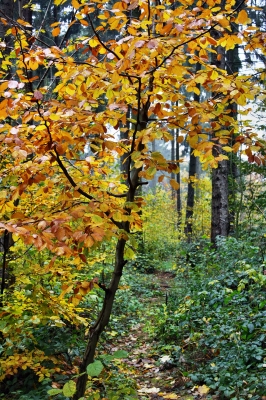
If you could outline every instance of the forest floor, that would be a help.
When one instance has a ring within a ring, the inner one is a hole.
[[[127,335],[113,340],[109,345],[111,351],[122,350],[128,351],[128,358],[124,360],[131,377],[137,383],[138,393],[138,399],[143,400],[149,399],[156,400],[170,399],[189,400],[202,399],[206,398],[204,386],[195,387],[190,389],[186,388],[186,384],[189,380],[177,367],[172,364],[169,356],[165,355],[161,356],[158,350],[158,342],[151,337],[148,332],[144,323],[140,322],[131,327]],[[149,323],[152,324],[152,314],[156,315],[156,307],[162,306],[162,302],[166,302],[168,290],[173,286],[175,275],[171,272],[159,272],[152,275],[153,281],[159,289],[153,297],[148,297],[141,299],[145,302],[149,303],[145,309],[150,310],[155,310],[147,316],[142,315],[145,319],[150,318]]]

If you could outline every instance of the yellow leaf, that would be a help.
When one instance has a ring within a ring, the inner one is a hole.
[[[223,149],[223,150],[227,152],[231,152],[234,150],[232,148],[228,146],[224,146]]]
[[[72,84],[69,84],[66,88],[65,90],[67,94],[71,95],[71,96],[75,94],[76,90],[76,86]]]
[[[163,396],[163,398],[167,399],[171,399],[174,400],[179,398],[181,396],[176,395],[178,394],[173,393],[169,393],[169,394]]]
[[[237,104],[241,105],[242,106],[246,105],[246,96],[243,94],[239,96],[236,100]]]
[[[205,385],[201,386],[200,387],[199,385],[198,390],[200,394],[201,395],[208,394],[208,393],[210,389],[210,388]]]
[[[178,182],[175,181],[177,180],[171,179],[170,180],[170,184],[173,189],[178,190],[179,186]]]
[[[198,95],[200,95],[200,91],[198,87],[194,86],[193,88],[193,92]]]
[[[81,4],[78,4],[80,3],[76,0],[72,0],[72,5],[75,9],[79,9],[80,6],[81,8]]]
[[[57,114],[52,114],[48,117],[53,121],[58,121],[60,118],[61,117]]]
[[[121,79],[120,75],[115,71],[112,76],[111,80],[113,84],[114,84],[120,81]]]
[[[115,94],[113,90],[109,88],[108,88],[106,92],[106,96],[109,100],[113,98],[114,96],[115,98]]]
[[[67,0],[54,0],[54,4],[56,5],[60,5],[65,3]]]
[[[99,44],[98,40],[94,39],[90,39],[89,42],[90,47],[94,48],[95,47],[99,45]]]
[[[237,18],[235,22],[239,24],[243,24],[243,25],[248,23],[249,21],[248,15],[246,11],[245,10],[241,10],[239,13]]]
[[[216,80],[218,77],[219,76],[217,71],[215,70],[213,70],[210,76],[210,77],[212,80]]]
[[[60,33],[60,27],[56,27],[56,28],[52,30],[52,34],[54,38],[55,37],[59,35]]]
[[[227,28],[229,26],[229,22],[227,18],[223,16],[222,15],[220,19],[219,17],[219,23],[223,28]]]
[[[193,80],[197,83],[202,84],[206,81],[206,76],[204,75],[200,75],[198,76]]]

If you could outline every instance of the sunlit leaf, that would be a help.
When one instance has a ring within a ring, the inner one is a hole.
[[[63,391],[64,396],[69,397],[73,396],[75,394],[76,390],[76,383],[74,381],[70,380],[71,381],[66,382],[63,387],[62,391]]]

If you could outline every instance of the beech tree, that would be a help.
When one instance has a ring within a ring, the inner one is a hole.
[[[115,297],[124,268],[137,249],[133,234],[141,230],[141,215],[142,199],[137,190],[159,171],[159,182],[166,181],[177,191],[178,183],[170,175],[179,171],[179,160],[169,161],[159,152],[150,150],[149,144],[159,139],[171,142],[173,129],[179,128],[179,141],[186,139],[204,168],[217,168],[218,163],[228,159],[226,153],[242,151],[259,164],[266,161],[260,151],[265,145],[248,124],[240,132],[238,122],[230,114],[227,104],[236,103],[243,107],[243,114],[249,113],[245,105],[257,95],[259,89],[251,80],[251,76],[232,75],[221,65],[213,64],[209,55],[219,53],[218,48],[233,48],[240,40],[249,52],[255,47],[264,53],[264,34],[248,24],[248,14],[232,1],[200,1],[182,0],[174,7],[171,1],[132,0],[118,1],[110,6],[100,0],[84,1],[73,0],[65,12],[70,14],[67,27],[55,21],[51,27],[52,36],[65,35],[75,24],[84,27],[82,34],[60,42],[61,46],[46,44],[44,38],[40,39],[28,22],[20,18],[16,22],[1,13],[1,22],[6,26],[5,35],[13,44],[13,49],[1,63],[0,105],[1,163],[2,188],[0,203],[1,216],[0,229],[11,233],[15,242],[13,249],[15,255],[22,242],[26,252],[33,246],[46,261],[28,260],[27,270],[17,263],[16,314],[4,292],[3,299],[4,309],[1,313],[4,341],[23,331],[23,319],[19,320],[14,316],[25,311],[25,287],[34,282],[26,304],[32,304],[34,324],[48,324],[55,320],[60,325],[66,320],[78,325],[88,322],[79,314],[78,303],[95,286],[104,293],[103,305],[96,320],[91,322],[87,343],[75,388],[74,400],[83,396],[86,390],[87,368],[94,360],[98,340],[109,321]],[[94,275],[91,258],[94,251],[101,243],[115,241],[113,273],[109,283],[104,283]],[[18,367],[28,366],[43,378],[42,361],[46,358],[37,350],[28,358],[19,352],[11,357],[7,351],[1,363],[8,367],[2,377],[16,373]],[[199,95],[198,83],[209,93],[208,99],[201,101],[186,99],[181,89]],[[50,293],[38,275],[57,282],[58,292]],[[44,78],[52,69],[57,85],[49,86]],[[241,26],[239,35],[231,35],[231,21]],[[77,271],[84,271],[84,281],[76,281]],[[63,0],[54,0],[54,7],[69,4]],[[93,148],[93,155],[85,157],[89,147]],[[234,145],[230,147],[231,136],[236,135]],[[126,168],[121,170],[119,163],[121,158]],[[17,320],[15,332],[9,326]],[[12,78],[6,73],[12,67]],[[197,62],[202,68],[193,68]]]

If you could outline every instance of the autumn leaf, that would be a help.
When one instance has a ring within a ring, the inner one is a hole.
[[[197,390],[198,390],[199,394],[202,396],[209,393],[210,389],[208,386],[204,385],[203,386],[199,386]]]
[[[139,393],[152,393],[150,394],[155,393],[153,394],[158,393],[160,392],[160,388],[152,387],[150,388],[144,387],[138,390]]]
[[[171,179],[170,180],[170,184],[173,189],[178,190],[179,188],[179,183],[177,182],[175,181],[177,180]]]
[[[36,90],[34,92],[34,99],[38,100],[42,100],[43,99],[43,95],[40,91]]]
[[[162,396],[162,397],[166,399],[170,399],[174,400],[179,398],[181,397],[174,393],[170,393]]]
[[[61,30],[60,31],[60,27],[58,26],[52,30],[52,34],[54,38],[55,37],[59,35]]]
[[[250,22],[250,18],[249,20],[248,15],[246,11],[246,9],[245,11],[244,9],[240,11],[237,17],[235,22],[239,24],[243,24],[242,25],[246,24]]]
[[[99,43],[97,39],[90,39],[89,41],[89,45],[93,48],[94,48],[99,45]]]

